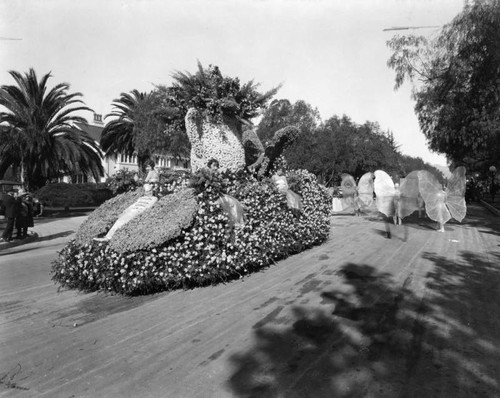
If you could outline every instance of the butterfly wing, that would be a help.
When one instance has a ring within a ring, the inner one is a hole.
[[[374,188],[375,193],[376,197],[376,205],[378,210],[382,213],[389,217],[394,215],[395,211],[394,202],[395,189],[394,184],[390,176],[385,172],[381,170],[376,170],[374,174],[375,175]]]
[[[301,196],[292,191],[293,190],[288,189],[286,193],[287,204],[289,208],[295,209],[301,211],[303,207],[302,204]]]
[[[419,209],[418,196],[419,196],[418,171],[412,171],[403,179],[401,179],[400,192],[399,208],[398,212],[400,218],[404,218],[410,215]]]
[[[332,197],[332,211],[335,212],[340,212],[344,210],[342,199],[334,197],[333,199]]]
[[[229,195],[224,194],[219,198],[219,202],[227,214],[229,219],[229,223],[234,226],[242,226],[245,224],[244,209],[242,204],[235,198]]]
[[[354,199],[356,191],[356,184],[354,179],[351,175],[347,174],[342,174],[341,179],[342,177],[341,184],[343,199],[343,206],[345,210],[350,207],[354,207]]]
[[[451,217],[450,213],[447,208],[445,203],[446,195],[444,191],[442,190],[441,185],[435,176],[426,170],[418,170],[419,192],[424,200],[427,214],[430,219],[443,224],[449,221]]]
[[[450,179],[447,187],[445,191],[446,193],[446,202],[448,209],[451,214],[453,218],[460,222],[462,221],[466,214],[465,190],[466,186],[466,172],[465,168],[461,166],[455,169]]]
[[[348,196],[352,196],[355,194],[356,190],[356,184],[354,179],[351,175],[347,174],[342,174],[342,179],[341,183],[342,191],[344,197]]]
[[[360,207],[368,207],[372,205],[373,201],[373,194],[374,190],[373,183],[373,173],[369,172],[363,175],[358,182],[358,195],[359,203]]]

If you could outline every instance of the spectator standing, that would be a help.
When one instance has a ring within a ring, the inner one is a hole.
[[[466,182],[466,186],[465,197],[466,203],[469,204],[473,202],[473,201],[477,201],[477,190],[476,183],[473,177],[470,177]]]
[[[18,197],[18,216],[16,219],[16,226],[17,232],[16,239],[25,239],[27,236],[28,227],[34,227],[32,197],[26,193]]]
[[[37,198],[33,198],[33,209],[34,217],[41,217],[43,214],[44,207],[42,202]]]
[[[493,202],[495,201],[495,197],[498,189],[498,185],[496,183],[494,179],[493,178],[490,188],[490,194]]]
[[[3,232],[2,237],[0,241],[7,242],[12,240],[12,234],[16,218],[18,214],[18,206],[19,204],[16,198],[16,192],[12,190],[3,196],[3,206],[5,210],[5,215],[7,223],[4,231]]]

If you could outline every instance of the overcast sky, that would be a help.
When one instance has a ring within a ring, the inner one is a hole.
[[[26,72],[32,66],[39,76],[52,71],[49,86],[63,82],[71,84],[71,92],[82,92],[85,103],[97,112],[105,115],[111,111],[111,103],[120,93],[132,90],[149,91],[157,84],[171,84],[171,74],[176,71],[196,72],[197,59],[206,67],[210,64],[219,66],[223,74],[260,83],[262,92],[283,83],[284,85],[275,98],[287,98],[293,102],[301,99],[318,108],[324,120],[334,115],[348,115],[355,123],[378,122],[383,129],[392,131],[404,154],[420,157],[433,164],[446,165],[445,157],[428,152],[414,113],[409,84],[394,92],[394,72],[385,65],[390,54],[385,42],[396,32],[384,32],[383,29],[398,26],[442,26],[463,9],[463,0],[178,0],[24,0],[0,0],[0,38],[21,38],[22,40],[0,40],[0,84],[14,84],[8,70]],[[435,34],[437,29],[420,29],[416,33]]]

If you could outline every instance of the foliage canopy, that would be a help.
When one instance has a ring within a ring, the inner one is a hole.
[[[446,154],[449,160],[456,165],[465,164],[470,167],[483,168],[498,162],[498,153],[500,144],[500,0],[474,0],[466,2],[464,10],[448,24],[444,26],[437,37],[433,39],[411,35],[393,37],[387,44],[393,53],[387,63],[396,73],[396,89],[407,80],[413,83],[413,96],[416,101],[415,109],[421,128],[427,139],[431,150]]]

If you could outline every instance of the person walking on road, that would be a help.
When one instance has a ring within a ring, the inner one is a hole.
[[[18,206],[19,204],[17,200],[15,191],[12,190],[3,196],[3,206],[5,210],[5,215],[7,223],[2,235],[0,242],[8,242],[12,240],[12,234],[16,218],[18,214]]]

